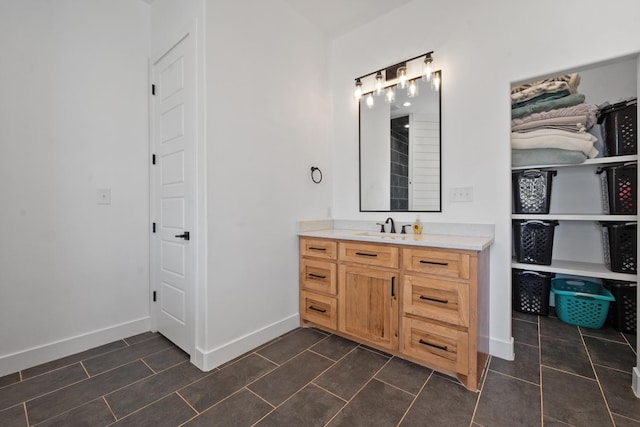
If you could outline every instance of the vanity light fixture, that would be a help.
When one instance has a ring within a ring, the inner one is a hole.
[[[366,97],[366,103],[367,107],[371,109],[374,105],[374,100],[373,95],[372,93],[368,93],[368,94]]]
[[[414,79],[410,81],[407,90],[407,96],[410,98],[417,96],[418,92],[418,86],[415,79]]]
[[[433,65],[433,50],[426,53],[393,65],[362,76],[355,79],[355,87],[354,96],[358,102],[366,94],[366,104],[370,109],[375,102],[373,96],[381,96],[384,92],[385,100],[390,103],[395,101],[395,90],[396,86],[407,90],[407,96],[411,98],[418,95],[418,88],[417,79],[421,77],[426,80],[430,81],[435,90],[438,90],[440,85],[439,73],[436,72],[437,76],[435,82],[432,77],[434,76]],[[363,86],[363,79],[367,86],[371,87],[369,92],[364,93]],[[368,77],[376,75],[372,82]],[[416,61],[423,59],[422,64]]]
[[[397,73],[400,88],[405,89],[407,85],[407,70],[406,66],[403,66],[398,68]]]
[[[385,101],[389,103],[393,103],[395,100],[395,93],[394,86],[389,86],[386,90],[385,97]]]
[[[423,65],[423,75],[426,80],[429,81],[431,80],[433,72],[432,64],[433,60],[432,56],[432,52],[426,54],[425,59]]]
[[[432,87],[437,91],[439,90],[441,81],[440,78],[440,74],[439,72],[435,72],[432,81]]]
[[[356,88],[354,94],[356,100],[360,100],[360,99],[362,95],[362,83],[359,77],[357,80],[356,78]]]
[[[375,78],[375,94],[378,95],[378,96],[382,94],[384,86],[384,78],[381,72],[382,71],[378,71]]]

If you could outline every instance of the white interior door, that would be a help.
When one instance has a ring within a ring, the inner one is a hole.
[[[151,180],[151,220],[154,224],[151,240],[151,280],[153,321],[157,330],[193,357],[195,346],[194,314],[196,236],[195,229],[195,77],[193,35],[188,35],[152,64],[152,77],[153,87],[151,101],[151,145],[155,163],[152,167]]]

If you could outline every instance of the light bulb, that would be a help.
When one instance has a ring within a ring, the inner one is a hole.
[[[359,78],[356,81],[356,86],[354,94],[356,100],[360,100],[360,99],[362,95],[362,84]]]
[[[391,103],[395,101],[395,93],[394,88],[395,87],[392,86],[388,87],[385,94],[385,98],[386,102]]]
[[[423,68],[423,74],[424,78],[428,81],[430,81],[433,73],[432,64],[433,60],[431,56],[431,54],[427,54],[424,61]]]
[[[407,95],[410,99],[411,98],[415,97],[418,93],[418,86],[415,79],[410,81],[407,90]]]
[[[407,83],[407,71],[406,67],[401,67],[396,71],[398,71],[399,87],[403,89],[406,87]]]
[[[380,95],[381,95],[383,91],[384,79],[381,72],[380,71],[376,74],[375,83],[375,94],[379,96]]]
[[[440,77],[439,73],[436,73],[434,76],[432,83],[434,90],[438,91],[440,87]]]
[[[373,108],[374,104],[374,99],[372,93],[369,93],[366,98],[366,104],[369,109]]]

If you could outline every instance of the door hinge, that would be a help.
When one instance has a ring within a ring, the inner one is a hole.
[[[156,156],[154,153],[152,156],[152,164],[155,165],[156,163]]]
[[[152,232],[155,233],[156,233],[156,223],[154,223],[156,222],[152,223]]]
[[[156,93],[156,88],[155,84],[152,84],[151,87],[151,91],[152,95],[155,95]]]
[[[153,297],[153,302],[156,302],[157,298],[156,297],[157,294],[156,291],[153,291],[153,295],[152,299]]]

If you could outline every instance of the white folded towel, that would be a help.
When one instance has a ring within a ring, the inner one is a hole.
[[[571,132],[553,129],[542,129],[534,131],[522,133],[523,132],[512,132],[511,143],[513,149],[528,149],[551,148],[579,151],[583,152],[588,158],[596,158],[599,152],[595,149],[594,144],[598,139],[591,134],[584,132]]]

